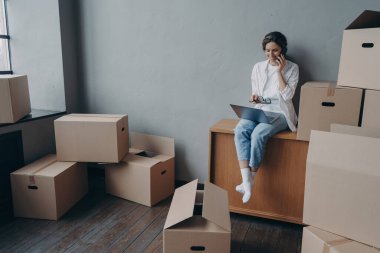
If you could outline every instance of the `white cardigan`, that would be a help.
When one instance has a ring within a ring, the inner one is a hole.
[[[283,74],[286,84],[286,88],[282,92],[278,91],[278,96],[280,108],[286,119],[289,129],[294,132],[296,131],[297,117],[292,101],[298,82],[299,78],[299,70],[298,65],[288,60],[283,70]],[[268,73],[267,75],[268,69],[269,59],[255,64],[253,68],[251,77],[252,89],[252,94],[263,94],[263,90],[267,81]],[[258,85],[262,83],[264,85]]]

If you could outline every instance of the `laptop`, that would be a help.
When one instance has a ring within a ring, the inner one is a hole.
[[[236,114],[240,119],[245,119],[250,120],[255,122],[271,124],[274,120],[278,118],[280,115],[279,113],[269,112],[264,112],[263,110],[250,107],[247,107],[231,104],[230,105]]]

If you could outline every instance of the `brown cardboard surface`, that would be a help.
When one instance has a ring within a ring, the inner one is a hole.
[[[338,87],[332,82],[306,82],[301,88],[300,107],[297,134],[297,139],[308,141],[310,137],[310,130],[318,130],[329,131],[331,123],[337,123],[357,126],[359,122],[359,118],[362,95],[362,89]]]
[[[113,122],[115,123],[119,121],[121,117],[123,117],[126,115],[116,114],[81,114],[74,113],[64,116],[61,117],[61,120],[76,122],[81,121],[100,122]]]
[[[224,253],[230,252],[231,228],[228,206],[228,197],[226,191],[208,182],[205,182],[205,190],[202,192],[196,190],[198,179],[191,182],[177,189],[176,189],[164,227],[163,238],[164,252],[169,253],[191,252],[197,249],[206,252]],[[203,199],[203,205],[202,216],[193,213],[194,207],[199,204]]]
[[[331,124],[330,131],[336,133],[350,134],[353,135],[364,136],[376,138],[380,138],[380,128],[373,128],[361,127],[351,126],[339,124]]]
[[[202,217],[220,226],[227,231],[231,231],[230,216],[229,212],[228,199],[228,193],[224,190],[211,183],[206,181],[204,185],[205,188],[204,193],[203,206],[203,210]]]
[[[97,162],[106,162],[115,163],[120,161],[128,152],[129,147],[128,138],[128,115],[86,114],[70,114],[59,118],[54,121],[56,143],[57,157],[59,161]]]
[[[197,189],[198,180],[193,180],[193,181],[183,186],[176,189],[174,194],[170,208],[164,225],[164,229],[171,227],[193,216],[194,205]]]
[[[365,90],[365,96],[363,110],[362,120],[361,124],[363,127],[367,127],[380,128],[380,91],[372,90]]]
[[[230,252],[231,233],[224,231],[217,225],[199,216],[194,216],[193,218],[186,220],[170,229],[164,230],[164,253],[181,253],[196,252],[196,250],[190,250],[194,247],[205,247],[202,252],[219,253]]]
[[[107,193],[148,206],[152,206],[157,203],[173,194],[174,190],[174,149],[174,139],[163,137],[135,133],[131,133],[131,145],[130,152],[122,160],[122,162],[115,164],[107,164],[105,171],[106,189]],[[173,155],[155,153],[152,151],[159,152],[165,152]],[[137,145],[137,148],[132,145]],[[140,148],[146,148],[145,150]]]
[[[342,43],[338,79],[338,85],[370,89],[380,90],[380,84],[377,77],[378,67],[378,60],[380,56],[380,50],[378,46],[380,43],[380,12],[372,11],[365,11],[349,26],[344,30]],[[366,46],[371,44],[371,47]]]
[[[31,109],[29,93],[27,75],[2,75],[0,78],[0,123],[13,123],[17,121],[30,113]]]
[[[380,251],[377,249],[372,247],[340,236],[311,226],[303,227],[302,248],[302,253],[365,253],[379,253]]]
[[[305,185],[304,206],[303,219],[304,223],[376,247],[380,247],[380,200],[378,196],[380,189],[380,171],[378,166],[380,162],[380,157],[378,153],[380,149],[380,139],[360,136],[318,131],[312,131],[308,152]]]
[[[88,188],[87,177],[87,169],[85,164],[70,162],[57,162],[54,155],[48,155],[12,173],[11,174],[11,182],[14,214],[16,217],[35,218],[42,219],[57,220],[65,213],[87,193]]]

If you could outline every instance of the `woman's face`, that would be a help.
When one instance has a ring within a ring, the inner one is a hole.
[[[281,48],[277,43],[273,42],[270,42],[265,45],[265,54],[268,59],[272,65],[277,65],[276,61],[277,59],[281,54]]]

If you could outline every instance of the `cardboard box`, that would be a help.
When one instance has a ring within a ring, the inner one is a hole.
[[[175,171],[175,152],[174,139],[170,138],[156,136],[137,133],[131,133],[131,147],[130,152],[124,157],[120,163],[116,164],[107,164],[105,167],[105,173],[106,189],[107,193],[148,206],[152,206],[157,203],[173,194],[175,179],[174,175]]]
[[[380,158],[379,154],[380,146],[380,139],[346,134],[316,131],[312,130],[307,159],[305,185],[303,221],[304,223],[375,247],[380,247],[380,200],[379,196],[380,188]]]
[[[362,95],[362,90],[354,88],[337,87],[335,82],[307,82],[301,87],[301,91],[299,115],[297,134],[297,139],[308,141],[310,137],[310,130],[318,130],[329,131],[331,123],[337,123],[358,126]]]
[[[129,149],[128,136],[128,115],[96,114],[70,114],[59,118],[54,121],[57,158],[60,161],[93,162],[117,163],[127,154]]]
[[[380,253],[378,249],[372,247],[340,236],[311,226],[303,227],[302,248],[302,253]]]
[[[10,174],[11,178],[11,182],[14,214],[16,217],[35,218],[40,219],[57,220],[64,214],[87,193],[88,189],[87,169],[85,164],[72,162],[57,162],[55,155],[48,155]]]
[[[376,138],[380,138],[380,128],[374,128],[360,127],[352,126],[337,124],[331,124],[330,132],[339,133],[354,135],[371,137]]]
[[[364,103],[363,108],[363,112],[361,126],[366,127],[380,128],[380,91],[370,90],[365,90]]]
[[[198,179],[191,182],[177,189],[176,189],[164,227],[163,236],[163,245],[165,253],[177,253],[199,251],[213,253],[229,253],[231,241],[231,226],[228,205],[228,195],[226,191],[208,182],[204,183],[204,191],[197,191],[197,187]]]
[[[343,33],[338,79],[338,86],[346,86],[380,90],[380,84],[378,76],[379,68],[378,60],[380,57],[380,21],[380,12],[372,11],[365,11],[346,28]]]
[[[31,107],[29,93],[27,75],[1,75],[0,78],[0,123],[13,123],[17,121],[27,115],[31,112]]]

